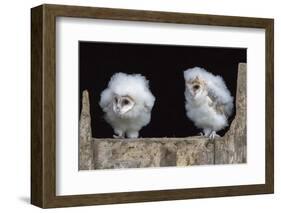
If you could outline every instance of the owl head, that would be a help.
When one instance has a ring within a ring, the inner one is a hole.
[[[112,107],[113,105],[113,112],[117,115],[122,117],[123,116],[131,110],[132,110],[135,105],[135,102],[133,98],[127,95],[126,96],[114,95],[113,100]]]
[[[185,82],[186,84],[186,88],[188,93],[192,98],[196,98],[198,97],[206,94],[206,83],[197,76],[195,78],[190,80],[190,79]]]

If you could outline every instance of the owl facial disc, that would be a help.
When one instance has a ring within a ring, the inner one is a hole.
[[[133,99],[129,96],[115,96],[113,102],[113,110],[116,114],[121,116],[125,114],[131,110],[134,107],[135,103]]]
[[[186,85],[189,93],[190,93],[191,97],[196,98],[197,95],[201,94],[204,90],[204,82],[201,81],[198,77],[197,75],[195,79],[190,81],[186,81]]]

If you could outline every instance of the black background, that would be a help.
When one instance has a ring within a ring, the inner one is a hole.
[[[152,111],[152,118],[150,124],[143,128],[140,132],[140,137],[184,137],[196,135],[200,132],[186,116],[184,95],[185,85],[183,75],[183,71],[187,69],[196,66],[202,67],[216,75],[221,75],[225,81],[228,88],[235,99],[236,92],[236,84],[238,65],[239,62],[246,62],[246,49],[238,48],[228,48],[163,45],[116,43],[99,42],[91,42],[79,41],[79,81],[80,107],[79,111],[81,111],[81,103],[82,91],[86,89],[89,91],[92,123],[92,131],[93,137],[100,138],[105,138],[112,137],[113,133],[112,127],[103,120],[103,112],[98,104],[101,92],[106,88],[111,76],[117,72],[122,72],[130,74],[135,73],[139,73],[145,76],[150,82],[150,88],[156,99],[154,107]],[[228,129],[218,132],[222,136]],[[229,122],[235,117],[235,109]]]

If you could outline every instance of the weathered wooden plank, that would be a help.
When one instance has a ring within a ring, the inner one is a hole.
[[[247,108],[246,110],[247,95],[246,88],[247,90],[246,81],[246,64],[240,62],[238,70],[237,86],[236,99],[236,114],[235,118],[232,122],[229,131],[225,135],[221,141],[216,141],[215,146],[215,164],[227,164],[242,163],[246,163],[247,145],[246,116]]]
[[[198,165],[207,164],[214,164],[213,144],[209,143],[207,138],[197,136],[196,137],[180,138],[153,138],[123,139],[94,139],[93,142],[95,169],[129,168],[157,167],[180,166]]]
[[[93,155],[92,140],[91,122],[90,109],[89,95],[87,91],[83,91],[82,103],[82,107],[80,119],[80,125],[79,132],[80,130],[79,151],[79,170],[87,170],[94,169]]]

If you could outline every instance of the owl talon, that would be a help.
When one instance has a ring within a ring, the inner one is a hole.
[[[113,135],[113,138],[118,139],[124,139],[124,136],[120,135]]]
[[[209,136],[209,139],[213,141],[215,138],[216,137],[221,137],[217,134],[216,133],[215,131],[212,131]]]

